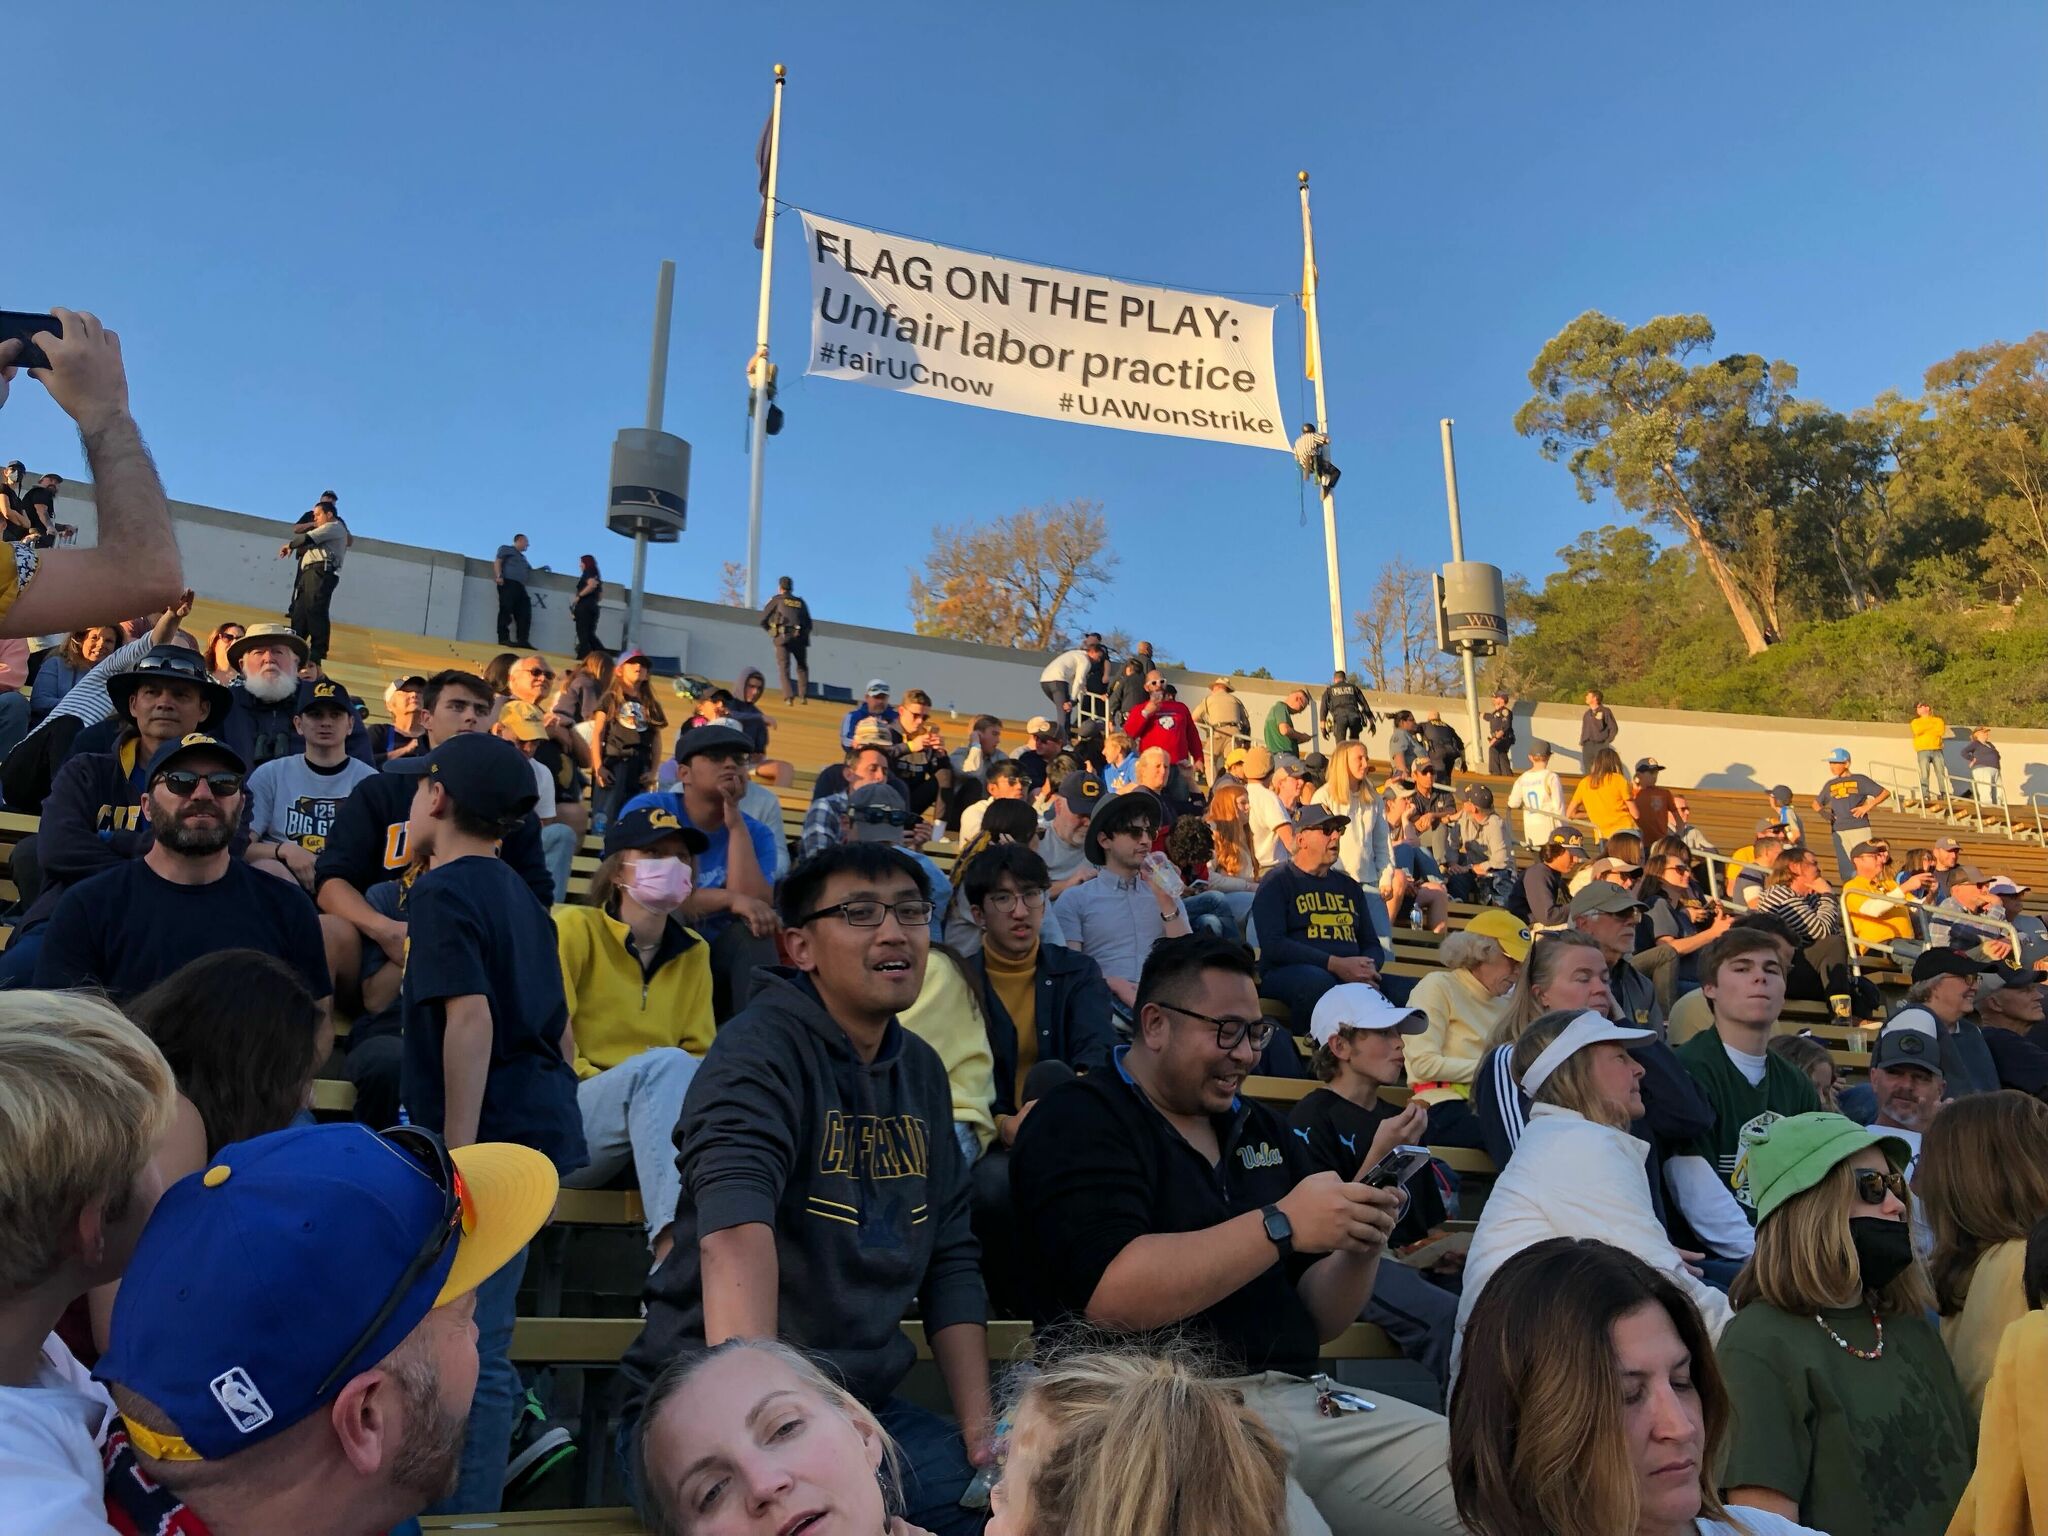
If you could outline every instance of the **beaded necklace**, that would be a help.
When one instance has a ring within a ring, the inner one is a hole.
[[[1818,1312],[1814,1314],[1814,1321],[1839,1348],[1858,1359],[1875,1361],[1882,1358],[1884,1350],[1884,1331],[1881,1316],[1873,1309],[1871,1317],[1876,1337],[1875,1347],[1867,1350],[1855,1346],[1832,1329]]]

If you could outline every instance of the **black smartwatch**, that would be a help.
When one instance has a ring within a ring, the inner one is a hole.
[[[1282,1258],[1292,1257],[1294,1252],[1291,1223],[1276,1205],[1265,1205],[1261,1211],[1265,1236],[1277,1247]]]

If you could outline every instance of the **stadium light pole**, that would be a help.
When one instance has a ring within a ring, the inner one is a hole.
[[[669,353],[675,262],[664,258],[659,271],[648,384],[645,426],[649,432],[661,432],[665,407],[665,387]],[[634,556],[623,645],[629,647],[639,642],[644,603],[646,563],[649,537],[644,523],[634,535]]]
[[[1452,562],[1464,562],[1461,520],[1453,443],[1453,419],[1440,419],[1440,429],[1449,521]],[[1470,644],[1459,644],[1459,649],[1468,713],[1469,739],[1475,751],[1484,740],[1477,691],[1474,651]]]

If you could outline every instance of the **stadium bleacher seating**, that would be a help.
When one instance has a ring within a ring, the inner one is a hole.
[[[630,1190],[564,1191],[551,1228],[538,1243],[513,1347],[519,1364],[582,1375],[582,1502],[589,1507],[428,1520],[427,1530],[504,1530],[565,1536],[624,1536],[642,1529],[629,1510],[600,1502],[618,1491],[607,1475],[611,1462],[603,1382],[639,1329],[636,1265],[644,1265],[639,1197]],[[458,666],[478,671],[499,648],[336,624],[327,671],[366,703],[372,723],[384,722],[383,690],[393,678]],[[840,757],[837,730],[844,709],[822,700],[795,709],[765,700],[776,725],[771,754],[796,766],[794,782],[777,787],[785,836],[796,836],[817,770]],[[1965,842],[1965,858],[2036,888],[2031,900],[2048,909],[2048,848],[1965,827],[1942,827]],[[565,1259],[589,1244],[578,1233],[608,1238],[615,1249],[607,1301],[619,1315],[563,1315]],[[1723,850],[1746,844],[1763,805],[1756,793],[1686,789],[1695,823]],[[1794,1003],[1785,1010],[1787,1027],[1808,1028],[1826,1043],[1844,1076],[1858,1076],[1867,1060],[1868,1030],[1829,1018],[1826,1005]],[[1494,1168],[1483,1152],[1445,1148],[1437,1156],[1463,1180],[1463,1218],[1475,1216]],[[1396,935],[1392,971],[1418,978],[1437,968],[1440,935],[1405,929]],[[1390,1359],[1399,1353],[1380,1330],[1359,1324],[1325,1351],[1331,1360]],[[1886,808],[1874,818],[1875,829],[1903,849],[1932,839],[1929,820]],[[990,1324],[990,1356],[999,1362],[1017,1358],[1029,1347],[1029,1325],[1001,1321]],[[1252,1095],[1284,1107],[1315,1085],[1299,1079],[1256,1078],[1247,1086]],[[346,1115],[352,1106],[352,1091],[345,1082],[324,1080],[316,1085],[313,1107],[323,1115]],[[602,849],[591,837],[575,858],[569,899],[584,900]],[[201,636],[221,620],[249,618],[218,603],[201,601],[187,626]],[[36,818],[0,812],[0,847],[34,830]],[[965,738],[966,717],[936,721],[951,743]],[[1872,978],[1894,992],[1904,979],[1880,963]],[[1479,908],[1454,904],[1450,922],[1458,928]],[[913,1319],[903,1325],[928,1360],[921,1328]],[[927,850],[944,865],[957,850],[943,842]],[[1021,744],[1022,723],[1009,722],[1006,737]],[[1499,791],[1508,781],[1461,775],[1459,782],[1493,782]],[[555,655],[551,663],[565,673],[571,659]],[[1407,1090],[1389,1089],[1385,1097],[1401,1103]]]

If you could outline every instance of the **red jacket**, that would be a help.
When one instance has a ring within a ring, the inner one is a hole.
[[[1191,712],[1188,707],[1177,700],[1166,700],[1139,706],[1128,715],[1123,729],[1141,751],[1157,746],[1165,750],[1173,763],[1191,762],[1199,752],[1199,735]]]

